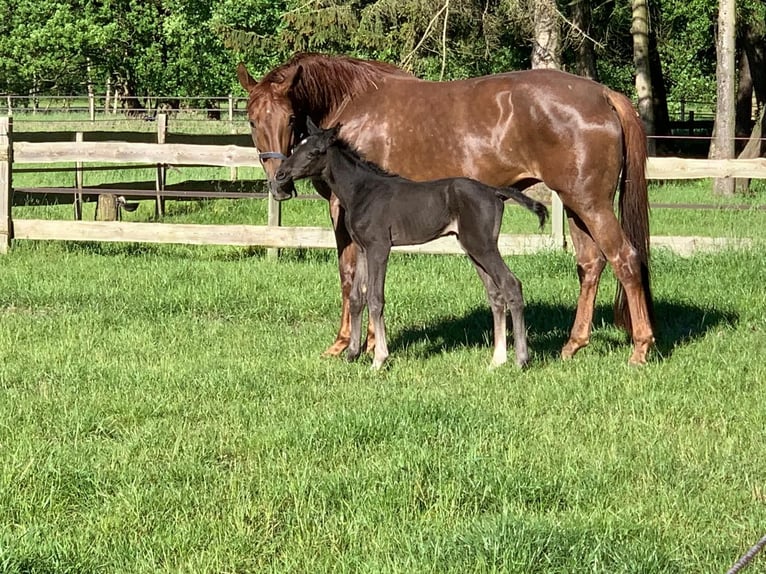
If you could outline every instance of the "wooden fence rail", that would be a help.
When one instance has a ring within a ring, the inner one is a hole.
[[[334,247],[334,238],[330,229],[280,227],[279,205],[270,198],[270,226],[202,225],[112,222],[58,221],[13,219],[11,209],[13,188],[12,173],[14,164],[76,163],[91,162],[122,164],[143,163],[180,166],[221,166],[234,168],[260,165],[255,148],[235,145],[215,145],[164,143],[136,143],[120,141],[30,142],[13,140],[13,123],[8,117],[0,117],[0,252],[6,251],[13,237],[20,239],[42,239],[252,245],[274,248],[291,247]],[[743,160],[704,160],[673,158],[650,158],[647,167],[647,178],[668,180],[717,177],[766,178],[766,158]],[[501,252],[505,254],[520,253],[564,245],[563,211],[559,202],[554,202],[554,229],[550,236],[540,235],[530,236],[502,235],[500,239]],[[685,253],[718,243],[705,238],[689,237],[683,239],[653,238],[654,245],[679,245],[678,250]],[[423,246],[408,248],[407,251],[448,253],[460,252],[455,238],[444,238]]]

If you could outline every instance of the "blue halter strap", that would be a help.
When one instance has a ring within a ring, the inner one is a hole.
[[[259,153],[259,160],[261,161],[269,159],[275,159],[286,160],[287,156],[280,152],[272,151],[267,151]]]

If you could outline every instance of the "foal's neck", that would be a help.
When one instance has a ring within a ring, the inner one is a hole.
[[[367,179],[383,177],[369,169],[363,162],[353,156],[346,150],[333,146],[327,150],[327,164],[323,176],[326,182],[340,201],[341,205],[347,210],[351,209],[355,201],[364,190]]]

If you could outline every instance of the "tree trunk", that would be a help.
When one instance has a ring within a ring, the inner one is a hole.
[[[649,24],[649,57],[650,75],[652,87],[652,103],[655,135],[670,135],[670,122],[664,78],[656,33],[661,21],[661,12],[659,2],[652,2],[649,6],[650,19]]]
[[[592,14],[590,1],[586,0],[577,0],[573,3],[572,14],[573,22],[579,30],[579,42],[577,49],[576,74],[598,81],[598,75],[596,61],[596,56],[593,41],[588,37],[591,32],[591,24]]]
[[[555,0],[534,0],[534,37],[532,55],[532,68],[560,68],[560,27]]]
[[[717,83],[717,95],[715,129],[712,143],[711,158],[724,159],[734,158],[735,114],[735,37],[736,23],[735,0],[719,0],[716,77]],[[734,178],[715,178],[713,186],[714,193],[722,195],[734,195]]]
[[[559,15],[556,7],[555,0],[534,0],[534,36],[531,63],[533,68],[547,68],[560,69],[560,56],[561,48]],[[540,196],[549,195],[551,202],[551,217],[552,235],[557,246],[566,247],[566,238],[563,205],[558,195],[541,182],[533,186],[527,191]]]
[[[766,143],[764,143],[763,135],[766,134],[766,106],[762,106],[759,117],[755,123],[753,130],[747,143],[741,154],[737,157],[741,159],[751,159],[760,157],[766,155]],[[735,180],[735,191],[738,193],[748,193],[750,188],[750,179],[744,178],[739,178]]]
[[[766,23],[765,21],[759,31],[752,22],[745,22],[743,25],[743,31],[741,39],[742,43],[742,47],[747,57],[753,88],[756,98],[760,105],[766,105]]]
[[[735,147],[736,153],[740,153],[744,146],[743,139],[749,135],[753,127],[752,116],[753,84],[747,55],[743,50],[740,54],[738,65],[738,78],[736,96],[735,119],[735,130],[736,138]]]
[[[649,19],[648,0],[632,0],[632,24],[631,31],[633,38],[634,61],[636,72],[635,83],[638,100],[638,111],[645,127],[648,140],[647,145],[649,155],[656,155],[656,146],[654,138],[655,132],[652,83],[649,52]]]

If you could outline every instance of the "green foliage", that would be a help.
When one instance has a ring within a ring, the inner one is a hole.
[[[238,88],[234,71],[237,61],[245,61],[257,77],[300,51],[318,51],[381,59],[402,65],[424,78],[460,78],[529,67],[533,6],[531,0],[415,0],[215,0],[208,2],[201,0],[0,0],[0,91],[22,94],[35,90],[52,93],[83,93],[87,80],[93,81],[97,91],[103,91],[109,78],[139,94],[171,96],[222,95]],[[714,100],[716,0],[692,0],[686,3],[659,0],[650,25],[656,34],[669,100]],[[603,83],[629,94],[634,90],[630,3],[610,1],[591,5],[591,26],[585,33],[596,46],[598,72]],[[562,61],[567,69],[574,69],[577,48],[584,35],[572,26],[573,3],[558,1],[563,47]],[[764,4],[758,0],[738,2],[738,19],[764,28],[766,20]]]

